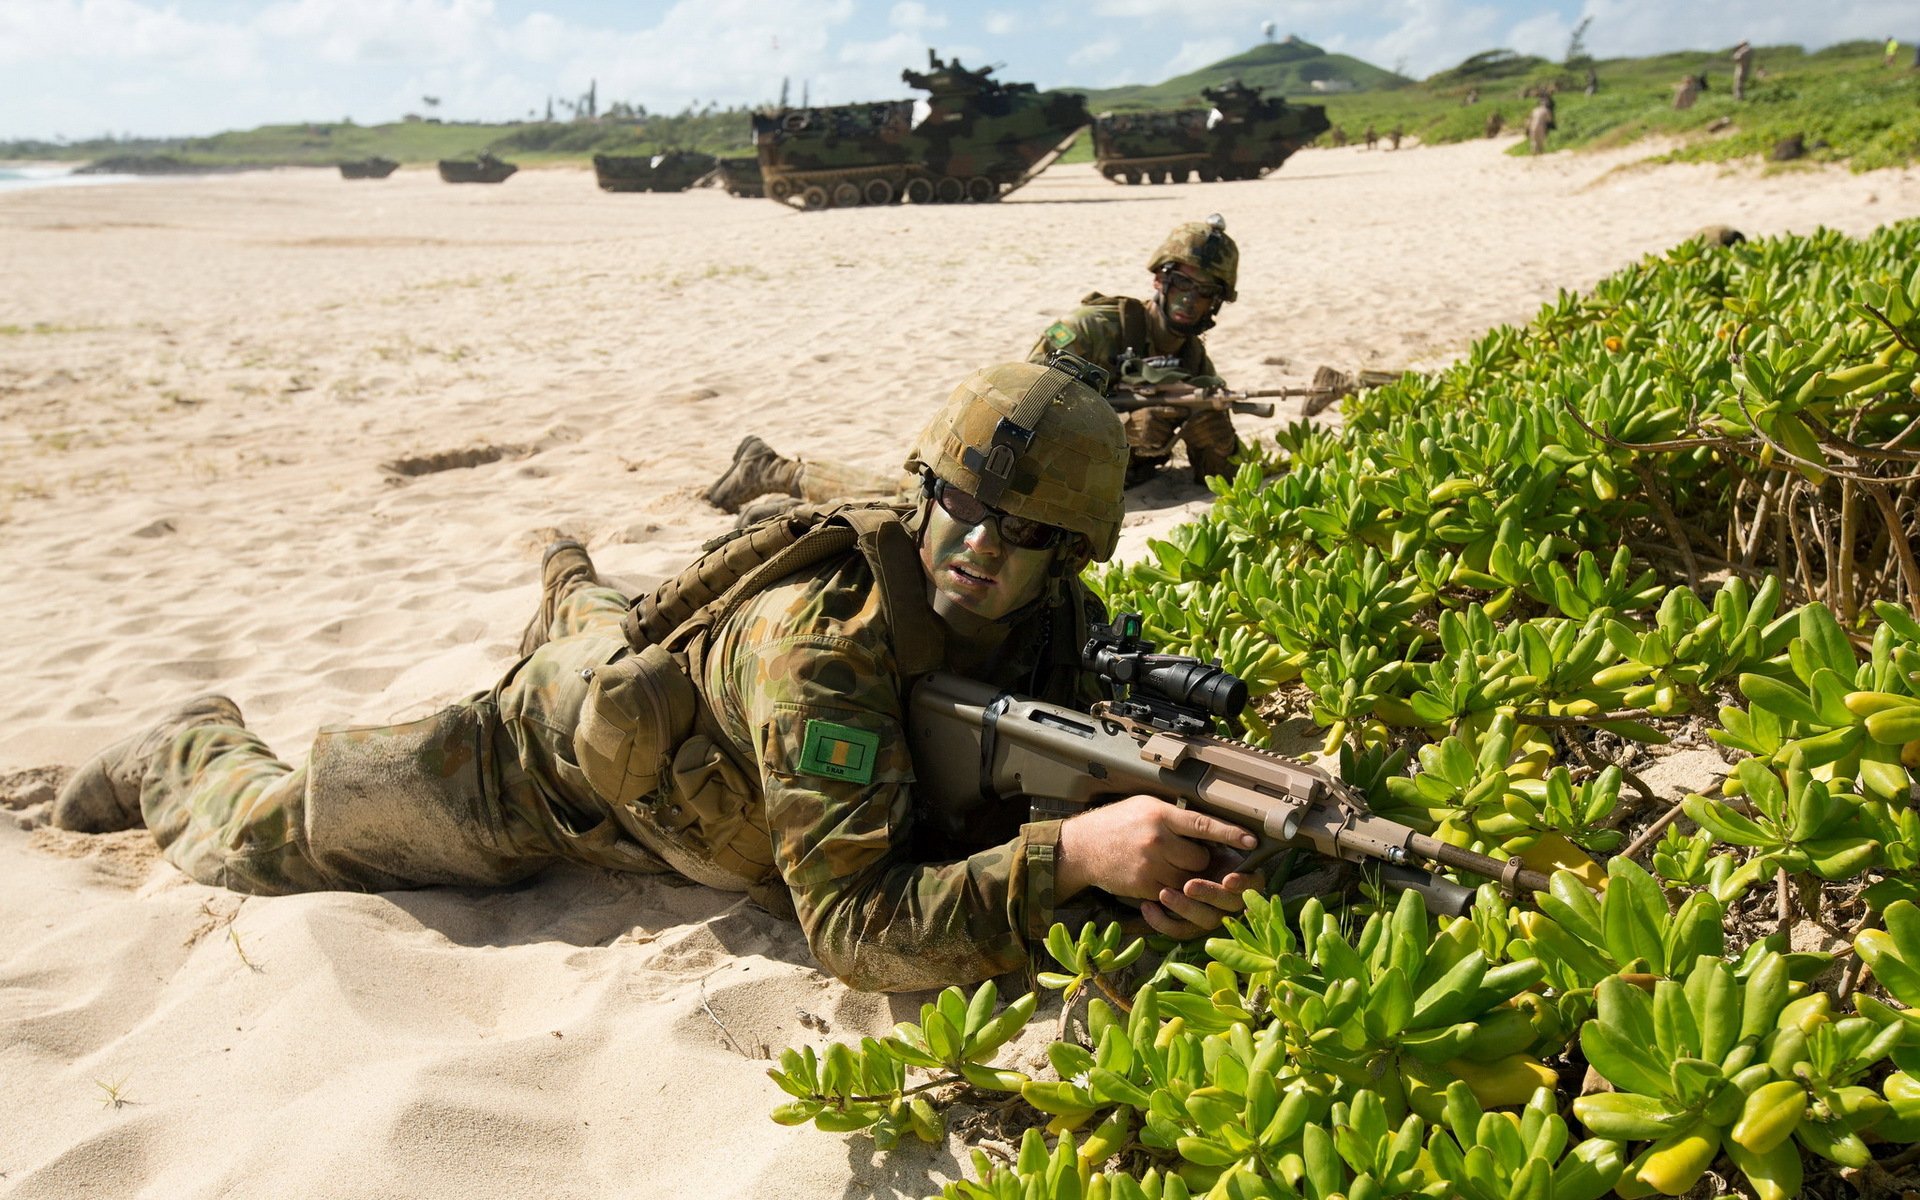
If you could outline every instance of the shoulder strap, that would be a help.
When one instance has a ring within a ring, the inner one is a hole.
[[[682,649],[695,631],[719,626],[744,604],[782,578],[857,550],[866,559],[878,585],[902,674],[911,678],[938,669],[944,659],[944,640],[930,608],[916,546],[897,509],[883,504],[796,509],[787,516],[718,538],[695,563],[650,595],[633,601],[623,624],[627,639],[636,650],[655,643]]]
[[[939,669],[945,661],[945,640],[928,601],[926,579],[913,537],[895,510],[883,508],[851,509],[841,515],[858,536],[858,546],[874,573],[893,638],[896,657],[903,676],[910,680]]]
[[[1117,297],[1116,301],[1120,312],[1122,324],[1122,349],[1143,357],[1150,356],[1152,348],[1149,339],[1146,310],[1141,301],[1131,297]]]
[[[633,599],[622,626],[633,649],[666,642],[673,633],[732,588],[756,567],[788,549],[818,525],[820,513],[803,509],[777,519],[730,532],[703,545],[701,556],[678,575],[664,582],[653,593]]]

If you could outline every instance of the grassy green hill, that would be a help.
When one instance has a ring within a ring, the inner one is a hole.
[[[1312,96],[1316,80],[1344,85],[1360,91],[1388,90],[1407,86],[1413,81],[1350,56],[1326,53],[1322,48],[1294,37],[1281,42],[1267,43],[1156,85],[1138,85],[1107,89],[1068,89],[1085,91],[1091,110],[1190,106],[1200,102],[1200,90],[1235,77],[1247,85],[1290,96]]]
[[[1481,138],[1489,113],[1499,112],[1509,130],[1523,122],[1534,101],[1521,94],[1545,84],[1557,90],[1557,129],[1549,141],[1549,149],[1622,145],[1654,134],[1679,139],[1679,146],[1662,157],[1678,161],[1718,161],[1766,154],[1781,138],[1802,136],[1811,161],[1848,161],[1856,170],[1895,165],[1920,159],[1920,71],[1884,68],[1878,44],[1853,41],[1809,53],[1796,46],[1759,47],[1754,55],[1759,74],[1742,103],[1731,98],[1731,66],[1727,49],[1592,62],[1599,86],[1595,96],[1585,96],[1586,68],[1513,57],[1474,66],[1477,58],[1407,89],[1326,97],[1323,102],[1333,123],[1356,136],[1371,123],[1382,134],[1396,127],[1429,144]],[[1674,85],[1686,74],[1705,74],[1709,88],[1690,110],[1673,109]]]

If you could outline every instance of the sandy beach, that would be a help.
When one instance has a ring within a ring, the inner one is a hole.
[[[748,431],[786,451],[893,469],[930,409],[973,367],[1024,357],[1041,329],[1088,291],[1141,292],[1148,253],[1173,224],[1220,211],[1243,251],[1239,296],[1207,341],[1235,386],[1303,385],[1321,363],[1344,369],[1438,366],[1484,332],[1717,222],[1760,236],[1827,226],[1853,234],[1920,213],[1920,173],[1634,165],[1648,150],[1509,158],[1505,140],[1429,149],[1308,151],[1265,182],[1117,188],[1084,165],[1054,168],[1000,205],[800,213],[720,193],[607,195],[580,169],[525,170],[500,187],[452,187],[418,167],[363,183],[314,169],[0,193],[0,670],[0,1028],[0,1197],[925,1196],[961,1169],[964,1147],[916,1148],[876,1161],[868,1141],[772,1125],[767,1059],[784,1047],[885,1032],[925,998],[857,995],[817,971],[797,930],[736,898],[667,881],[566,868],[518,889],[250,899],[188,882],[137,832],[89,838],[44,827],[48,775],[196,693],[220,689],[286,757],[300,757],[318,725],[403,720],[490,684],[509,664],[536,598],[539,552],[555,529],[585,539],[605,575],[636,590],[679,568],[731,521],[701,497]],[[1123,556],[1207,501],[1180,471],[1133,493]],[[1243,436],[1299,418],[1295,401]]]

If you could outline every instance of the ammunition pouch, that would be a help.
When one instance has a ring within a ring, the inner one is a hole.
[[[573,738],[574,755],[595,794],[616,806],[628,806],[644,802],[654,795],[674,751],[693,729],[698,703],[693,684],[673,654],[654,644],[636,652],[628,650],[595,671]]]

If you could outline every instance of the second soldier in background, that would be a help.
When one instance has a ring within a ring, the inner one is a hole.
[[[1147,299],[1089,293],[1074,310],[1048,327],[1030,352],[1029,361],[1043,363],[1054,353],[1067,352],[1093,363],[1109,372],[1108,394],[1178,380],[1203,388],[1224,388],[1201,340],[1223,305],[1235,300],[1239,253],[1219,214],[1181,224],[1166,237],[1147,263],[1154,283]],[[785,457],[755,435],[741,441],[731,465],[707,491],[707,499],[720,509],[757,519],[775,514],[788,504],[747,506],[759,497],[770,495],[816,503],[855,499],[886,499],[906,494],[915,481],[834,461]],[[1149,403],[1124,413],[1129,451],[1126,485],[1143,483],[1170,459],[1174,447],[1184,441],[1196,483],[1211,475],[1231,474],[1230,460],[1240,446],[1229,415],[1225,411]]]

